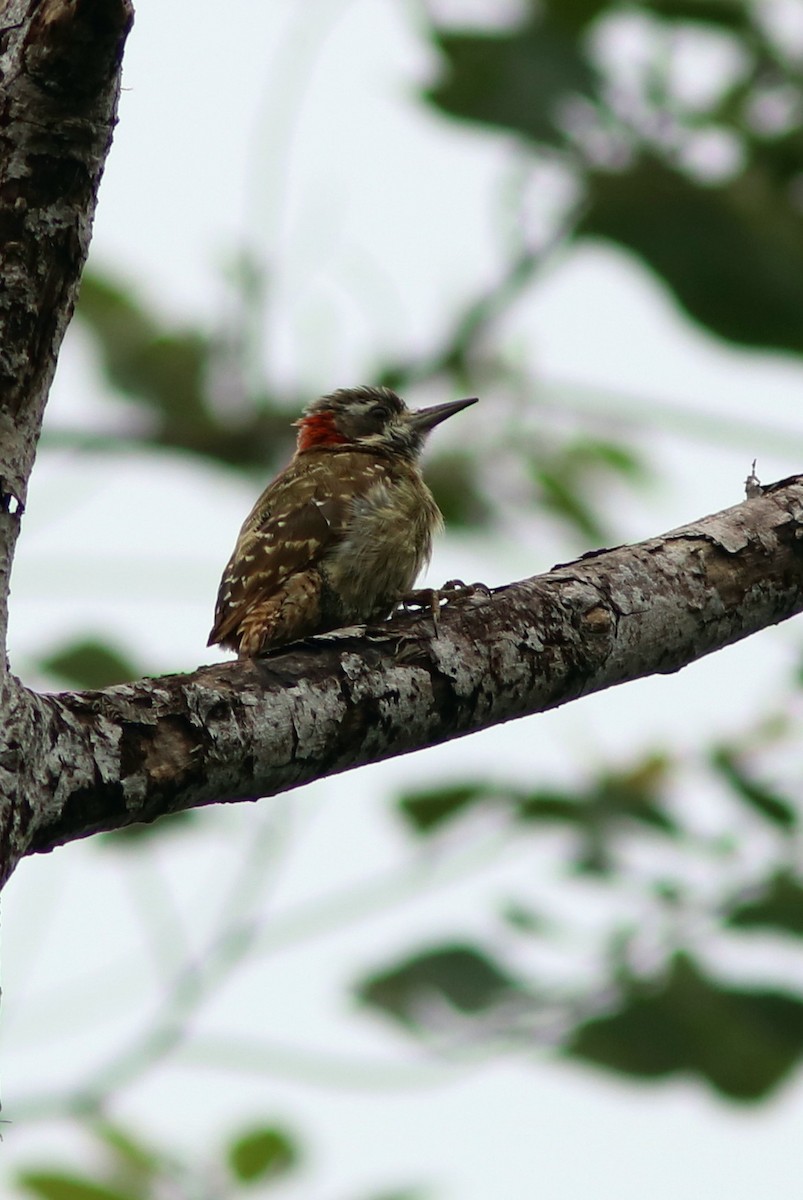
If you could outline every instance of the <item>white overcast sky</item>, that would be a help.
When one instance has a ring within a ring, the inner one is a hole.
[[[215,322],[225,301],[220,273],[244,245],[261,256],[271,281],[273,341],[264,353],[274,379],[315,392],[365,379],[377,347],[425,347],[458,297],[492,277],[500,246],[500,181],[515,168],[508,138],[450,125],[414,99],[437,65],[416,31],[416,6],[390,0],[197,1],[140,0],[127,54],[120,122],[102,188],[93,252],[95,266],[115,270],[174,320]],[[346,987],[355,976],[417,942],[486,931],[484,908],[542,877],[544,904],[559,903],[562,886],[554,842],[489,856],[478,882],[414,886],[411,904],[268,954],[231,980],[197,1019],[198,1030],[260,1039],[274,1049],[273,1072],[224,1073],[168,1064],[125,1093],[117,1114],[155,1137],[205,1155],[246,1120],[288,1119],[311,1148],[306,1173],[275,1193],[288,1200],[354,1198],[417,1183],[439,1200],[510,1198],[665,1200],[721,1194],[732,1200],[798,1196],[799,1082],[757,1110],[730,1108],[690,1081],[643,1087],[536,1055],[458,1070],[435,1070],[381,1023],[352,1009]],[[675,677],[644,681],[548,715],[307,789],[303,794],[210,814],[196,833],[163,840],[148,863],[129,862],[91,845],[76,845],[22,864],[3,899],[3,1081],[7,1162],[83,1161],[84,1147],[14,1119],[17,1097],[64,1085],[122,1043],[159,1004],[164,980],[189,945],[201,952],[249,845],[275,825],[288,850],[280,868],[266,861],[265,928],[307,902],[327,909],[327,897],[403,864],[406,848],[384,800],[405,784],[496,771],[566,782],[602,761],[623,761],[666,740],[693,748],[747,720],[796,652],[800,635],[785,627],[706,660]],[[157,456],[102,459],[49,451],[38,462],[13,582],[12,655],[17,662],[72,635],[96,631],[134,649],[155,671],[187,670],[214,655],[204,649],[219,575],[255,488],[224,471]],[[759,474],[765,481],[799,471],[803,436],[800,366],[780,356],[748,354],[702,336],[638,264],[601,244],[562,258],[510,321],[507,334],[552,389],[600,389],[644,416],[642,442],[661,482],[648,496],[622,495],[617,520],[629,537],[647,536],[740,500],[750,451],[680,439],[666,430],[661,404],[728,413],[786,431],[790,453],[760,454]],[[544,543],[453,538],[437,548],[431,576],[503,581],[547,567],[569,549],[552,537]],[[52,422],[108,419],[80,337],[72,336],[53,392]],[[328,1090],[281,1063],[285,1051],[318,1063],[345,1062],[351,1086]],[[593,930],[595,895],[579,883],[571,903]],[[472,441],[476,408],[442,436]]]

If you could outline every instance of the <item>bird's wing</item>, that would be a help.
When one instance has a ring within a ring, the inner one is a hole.
[[[352,501],[386,476],[384,463],[349,449],[342,451],[315,451],[292,463],[263,492],[243,526],[233,553],[224,572],[218,593],[214,625],[207,644],[220,643],[238,628],[246,613],[257,603],[275,593],[289,576],[307,570],[328,553],[345,535],[352,512]]]

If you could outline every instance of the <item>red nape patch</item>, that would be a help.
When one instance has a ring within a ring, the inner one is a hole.
[[[349,440],[335,428],[333,413],[327,412],[320,412],[301,418],[297,423],[299,430],[297,440],[297,451],[301,452],[317,446],[347,444]]]

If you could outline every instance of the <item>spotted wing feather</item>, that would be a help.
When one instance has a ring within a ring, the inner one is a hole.
[[[214,625],[207,644],[219,643],[243,651],[246,643],[254,649],[257,642],[286,641],[315,631],[303,629],[303,613],[309,614],[308,620],[313,627],[315,608],[312,593],[318,578],[313,569],[344,539],[352,515],[352,500],[373,485],[385,470],[382,463],[372,456],[369,465],[363,452],[330,448],[308,452],[283,471],[259,498],[241,530],[235,549],[223,574],[217,600]],[[266,636],[272,624],[280,626],[277,638]]]

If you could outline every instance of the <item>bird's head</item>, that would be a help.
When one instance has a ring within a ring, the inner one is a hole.
[[[420,454],[427,436],[435,426],[452,415],[475,403],[476,397],[449,402],[418,410],[411,410],[395,392],[385,387],[359,386],[352,388],[344,388],[323,396],[311,403],[298,422],[298,452],[320,446],[352,444],[390,451],[413,460]]]

